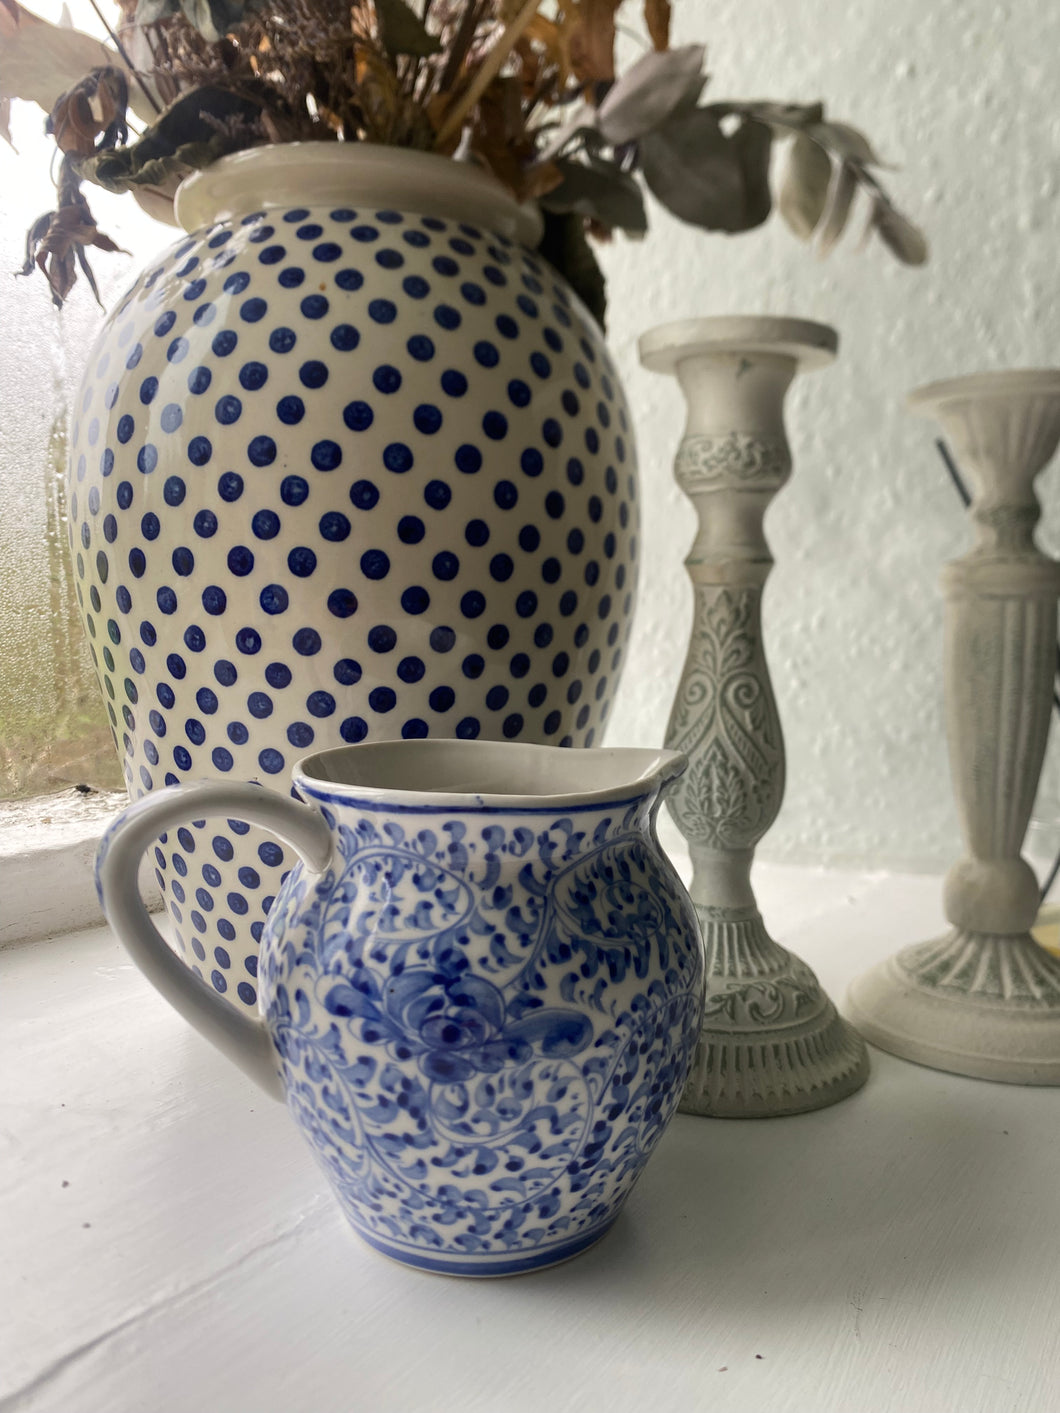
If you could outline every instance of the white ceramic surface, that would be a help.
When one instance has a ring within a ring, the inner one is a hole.
[[[417,741],[358,745],[309,757],[294,769],[302,804],[247,784],[207,782],[159,792],[120,815],[101,845],[97,874],[105,911],[133,958],[162,995],[273,1097],[285,1097],[350,1221],[370,1245],[404,1263],[452,1275],[504,1275],[536,1269],[573,1257],[606,1234],[676,1108],[696,1044],[701,1009],[702,949],[692,903],[658,843],[653,822],[664,790],[687,764],[676,752],[636,750],[565,751],[520,743]],[[152,924],[135,888],[138,858],[157,832],[190,817],[232,812],[271,830],[303,857],[284,884],[262,939],[260,1018],[237,1012],[177,959]]]
[[[611,707],[631,621],[638,554],[635,455],[629,416],[599,329],[556,274],[517,240],[536,239],[541,223],[483,173],[444,158],[366,146],[310,144],[240,152],[184,183],[177,207],[192,231],[149,267],[117,305],[93,349],[74,417],[68,486],[76,590],[131,796],[201,777],[253,780],[286,794],[293,761],[308,750],[367,740],[437,736],[596,745]],[[254,1008],[258,939],[290,861],[281,847],[236,819],[204,830],[193,822],[156,848],[157,869],[181,953],[229,1002]]]
[[[970,513],[977,535],[972,551],[945,568],[947,723],[951,768],[967,851],[947,876],[944,895],[949,934],[908,948],[856,980],[849,989],[851,1010],[869,1040],[892,1052],[927,1065],[973,1076],[1024,1084],[1060,1084],[1060,963],[1030,936],[1040,903],[1036,875],[1020,854],[1035,796],[1051,722],[1057,661],[1057,596],[1060,591],[1060,566],[1040,552],[1033,539],[1039,511],[1033,483],[1060,443],[1060,370],[1027,370],[968,376],[920,388],[909,400],[914,410],[938,417],[974,492]]]
[[[834,330],[795,319],[718,318],[683,321],[648,331],[639,342],[642,360],[649,369],[676,375],[687,403],[688,421],[675,460],[675,478],[696,507],[699,529],[686,563],[695,594],[693,635],[666,734],[667,745],[689,754],[691,766],[668,800],[670,811],[689,845],[694,869],[692,892],[706,942],[705,1002],[702,1032],[682,1106],[686,1112],[727,1117],[775,1116],[815,1109],[844,1098],[862,1085],[869,1073],[865,1046],[839,1015],[808,966],[775,943],[765,930],[749,880],[753,851],[779,812],[784,790],[784,744],[762,644],[761,595],[773,561],[763,531],[764,512],[790,475],[792,461],[782,418],[785,393],[801,363],[817,368],[833,358],[838,343]]]

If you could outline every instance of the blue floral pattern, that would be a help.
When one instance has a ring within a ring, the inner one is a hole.
[[[265,929],[260,978],[263,1004],[279,1053],[290,1107],[334,1187],[350,1221],[371,1244],[407,1263],[453,1273],[499,1274],[553,1264],[596,1240],[609,1227],[677,1106],[697,1038],[702,960],[694,911],[654,838],[650,798],[553,817],[542,813],[400,814],[332,800],[324,809],[339,842],[342,866],[314,879],[297,867],[284,885]]]

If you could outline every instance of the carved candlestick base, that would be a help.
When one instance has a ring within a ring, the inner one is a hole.
[[[1060,369],[978,375],[933,385],[913,394],[911,405],[939,417],[975,489],[970,513],[978,531],[975,548],[944,571],[947,727],[953,778],[967,851],[945,881],[945,911],[953,930],[943,937],[907,948],[854,982],[849,993],[851,1009],[868,1039],[891,1052],[929,1066],[976,1077],[1026,1084],[1060,1085],[1060,960],[1046,953],[1029,935],[1038,907],[1038,882],[1020,854],[1041,771],[1051,714],[1060,566],[1040,553],[1032,535],[1040,512],[1032,484],[1060,444]]]
[[[688,406],[688,424],[675,461],[675,478],[695,505],[700,528],[686,563],[696,596],[690,647],[667,731],[666,743],[689,754],[690,765],[668,804],[690,847],[694,871],[691,893],[702,925],[706,954],[706,996],[700,1041],[681,1107],[687,1112],[728,1117],[774,1116],[814,1109],[836,1101],[862,1086],[869,1070],[865,1045],[838,1014],[809,967],[770,939],[757,909],[749,878],[754,848],[776,818],[785,789],[783,740],[761,641],[761,593],[773,562],[763,532],[763,512],[790,475],[791,458],[783,423],[783,397],[798,367],[822,366],[835,356],[835,331],[803,321],[761,318],[722,318],[685,321],[651,330],[640,339],[641,360],[649,369],[677,375]]]

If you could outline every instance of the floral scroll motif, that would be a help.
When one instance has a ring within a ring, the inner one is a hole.
[[[690,755],[689,769],[670,795],[669,808],[688,842],[719,849],[749,848],[765,833],[779,809],[783,792],[783,756],[780,726],[760,644],[759,589],[732,591],[707,585],[698,587],[692,640],[667,733],[667,745]]]
[[[722,435],[701,435],[686,437],[681,443],[675,461],[675,477],[686,493],[693,495],[702,490],[728,487],[752,486],[757,489],[777,490],[785,483],[791,471],[791,456],[786,442],[781,439],[765,439],[751,434],[732,431]]]
[[[362,814],[353,828],[338,825],[343,865],[312,887],[296,872],[276,902],[263,945],[262,993],[283,1064],[289,1104],[359,1231],[394,1252],[433,1250],[441,1261],[556,1248],[608,1224],[676,1106],[697,1038],[702,960],[691,906],[670,872],[661,867],[638,804],[582,828],[577,816],[552,821],[542,830],[489,822],[477,834],[458,818],[418,832]]]

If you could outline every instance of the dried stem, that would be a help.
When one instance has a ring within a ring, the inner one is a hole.
[[[500,38],[486,57],[463,95],[455,102],[438,131],[436,139],[436,147],[441,147],[462,127],[465,119],[499,71],[516,43],[539,9],[544,0],[528,0],[502,33]]]
[[[162,110],[157,101],[147,88],[120,39],[106,19],[95,0],[90,0],[93,9],[129,70],[146,99],[153,108],[156,114],[160,114]]]

